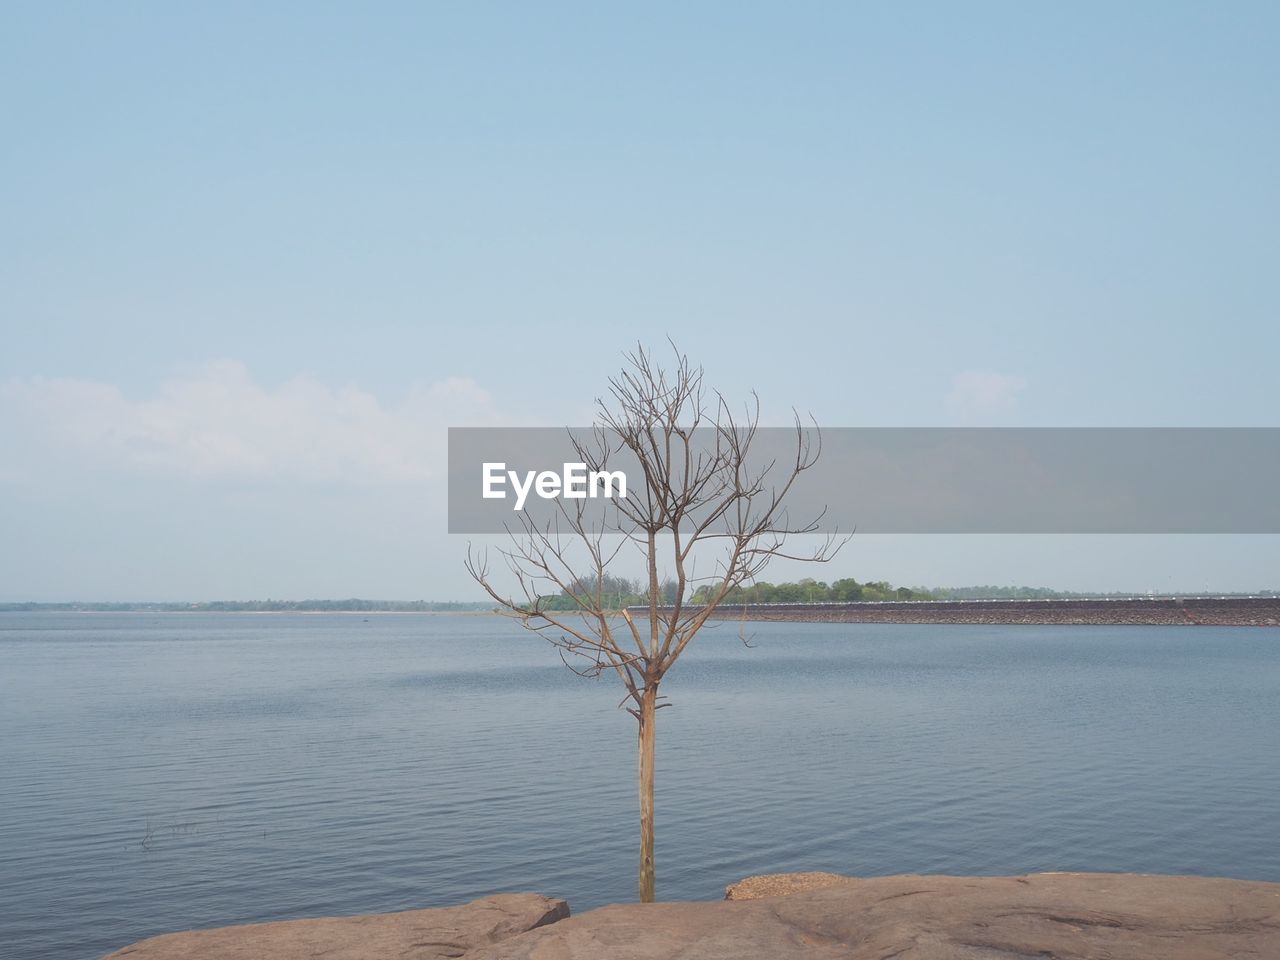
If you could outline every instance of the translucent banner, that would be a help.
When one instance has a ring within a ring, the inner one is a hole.
[[[759,479],[762,492],[779,492],[795,466],[798,442],[817,455],[815,463],[796,477],[783,499],[789,523],[798,528],[815,521],[815,532],[918,533],[1280,534],[1280,428],[832,428],[822,429],[759,428],[737,459],[746,476]],[[615,434],[584,428],[454,428],[449,431],[449,532],[477,534],[576,521],[598,531],[624,526],[636,508],[679,486],[693,467],[723,454],[727,437],[708,427],[692,431],[687,442],[660,443],[639,456]],[[705,521],[710,506],[682,517],[683,527]]]

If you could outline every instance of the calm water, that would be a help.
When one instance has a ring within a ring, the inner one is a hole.
[[[376,615],[0,614],[0,942],[9,958],[90,958],[138,938],[167,930],[308,915],[394,910],[455,902],[500,890],[530,889],[567,897],[576,910],[634,896],[634,721],[618,709],[618,685],[574,678],[546,644],[493,617]],[[658,858],[660,896],[716,899],[726,883],[751,873],[817,868],[864,875],[903,872],[1014,873],[1042,870],[1126,870],[1280,879],[1280,629],[918,626],[758,624],[749,650],[729,626],[704,633],[667,680],[674,708],[659,713]]]

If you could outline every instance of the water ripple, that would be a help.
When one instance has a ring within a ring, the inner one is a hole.
[[[573,678],[543,642],[488,617],[256,615],[0,614],[0,920],[7,958],[91,958],[139,937],[168,930],[319,914],[408,909],[521,888],[567,896],[576,910],[633,897],[636,830],[633,721],[618,709],[617,685]],[[954,627],[757,623],[751,650],[729,629],[704,634],[665,685],[675,707],[660,714],[657,821],[660,893],[671,898],[715,898],[727,882],[757,872],[818,868],[865,875],[905,872],[1012,873],[1051,869],[1200,873],[1280,880],[1280,764],[1280,630],[1077,627]]]

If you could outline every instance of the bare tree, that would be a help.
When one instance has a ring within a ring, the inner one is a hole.
[[[570,434],[574,450],[590,471],[606,471],[623,460],[643,481],[608,508],[604,521],[581,500],[558,500],[555,519],[539,524],[522,515],[501,553],[518,587],[514,596],[496,589],[485,554],[468,549],[467,570],[502,608],[557,647],[564,662],[582,676],[614,672],[627,690],[622,702],[638,722],[640,825],[639,893],[642,903],[655,900],[654,791],[656,713],[667,704],[658,695],[662,680],[721,602],[739,585],[754,580],[774,557],[825,563],[844,543],[828,535],[803,555],[787,553],[788,537],[816,533],[822,514],[802,523],[791,523],[783,503],[798,478],[815,464],[821,451],[821,433],[794,418],[794,458],[781,462],[751,456],[760,418],[756,394],[737,416],[720,393],[705,390],[702,372],[677,350],[673,370],[662,370],[642,346],[625,355],[625,370],[609,381],[609,397],[597,400],[597,423],[589,437]],[[627,609],[616,610],[616,594],[605,590],[610,567],[630,548],[638,548],[647,569],[647,623],[637,623]],[[669,603],[663,604],[660,575],[675,581]],[[548,608],[551,597],[570,598],[572,610]],[[698,559],[713,565],[709,575],[694,576]],[[690,601],[695,588],[700,602]]]

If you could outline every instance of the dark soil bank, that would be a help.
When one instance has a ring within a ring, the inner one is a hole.
[[[1280,597],[1251,597],[1197,598],[1150,598],[1038,600],[917,601],[865,603],[805,603],[721,605],[713,616],[722,619],[868,623],[1008,624],[1107,624],[1280,626]],[[647,615],[647,608],[635,607],[629,611],[634,615]]]

